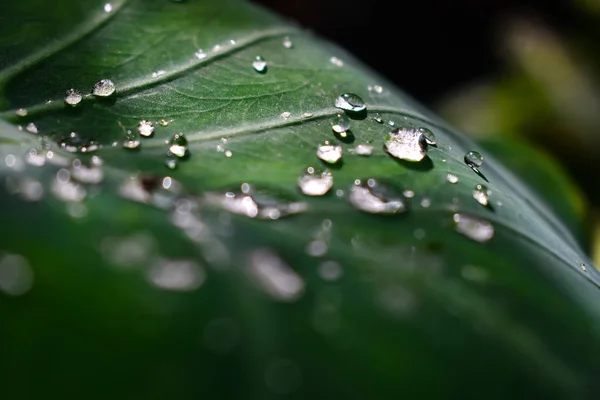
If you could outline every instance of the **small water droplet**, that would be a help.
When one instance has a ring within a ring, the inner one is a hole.
[[[318,170],[313,167],[308,167],[301,177],[298,180],[298,185],[302,193],[309,196],[321,196],[327,193],[333,185],[333,177],[331,173],[327,171],[322,171]]]
[[[85,153],[89,153],[95,151],[99,148],[99,144],[92,140],[87,139],[80,136],[75,132],[71,132],[69,136],[59,141],[60,148],[68,152],[74,153],[78,152]]]
[[[184,158],[187,154],[188,146],[188,141],[182,133],[176,133],[171,140],[169,150],[172,154],[180,158]]]
[[[284,301],[295,301],[303,294],[305,285],[301,277],[281,259],[278,255],[267,249],[257,249],[250,255],[251,271],[253,277],[263,290],[277,300]]]
[[[165,119],[162,119],[159,121],[159,125],[165,127],[169,125],[170,121],[169,121]]]
[[[57,172],[55,180],[53,181],[51,189],[55,196],[60,199],[67,202],[79,202],[84,200],[87,194],[85,189],[80,185],[75,183],[70,180],[70,175],[69,171],[65,169],[62,169]]]
[[[318,147],[317,152],[317,157],[327,163],[333,164],[339,161],[342,157],[342,147],[331,144],[329,141],[326,141]]]
[[[480,204],[486,207],[489,203],[489,198],[491,194],[491,192],[486,186],[478,183],[473,191],[473,198]]]
[[[152,122],[145,120],[141,120],[137,128],[139,135],[146,137],[150,137],[154,132],[154,127],[152,123]]]
[[[446,176],[446,180],[450,183],[454,184],[458,183],[459,179],[456,175],[448,173]]]
[[[157,71],[152,73],[152,78],[157,78],[162,76],[166,74],[166,71],[164,70],[159,70]]]
[[[113,8],[111,4],[110,3],[106,3],[104,6],[104,10],[107,14],[108,13],[112,12]]]
[[[178,162],[176,158],[172,157],[167,157],[165,161],[165,165],[168,166],[166,167],[172,170],[176,169],[178,165]]]
[[[291,116],[291,112],[289,112],[285,111],[287,112],[282,112],[280,115],[281,118],[283,119],[287,119]]]
[[[38,129],[36,125],[33,123],[29,123],[28,125],[27,123],[26,129],[25,127],[26,131],[27,131],[33,134],[37,134],[38,133]]]
[[[25,159],[26,162],[31,165],[39,167],[44,165],[46,160],[46,156],[43,152],[39,152],[35,149],[31,149],[28,153]]]
[[[360,112],[366,109],[366,105],[364,101],[358,95],[351,93],[344,93],[337,98],[336,97],[335,103],[335,107],[348,111],[355,112]]]
[[[379,113],[377,113],[373,116],[373,120],[378,123],[381,124],[384,122],[383,119]]]
[[[403,196],[407,198],[413,198],[415,196],[415,192],[413,190],[407,189],[403,191]]]
[[[483,162],[483,156],[478,152],[474,151],[470,151],[465,154],[464,159],[465,163],[471,168],[476,171],[482,166]]]
[[[331,63],[338,67],[343,67],[344,63],[342,60],[336,57],[331,57],[330,59],[330,63]]]
[[[395,214],[404,212],[406,208],[404,201],[399,197],[395,198],[391,198],[386,188],[379,184],[373,179],[369,179],[366,185],[357,180],[351,188],[348,197],[350,204],[361,211],[374,214]]]
[[[471,215],[456,213],[453,218],[457,232],[461,233],[469,238],[478,242],[486,242],[492,239],[494,235],[494,228],[490,222]]]
[[[194,55],[197,59],[201,60],[207,57],[207,54],[201,49],[200,49],[194,53]]]
[[[74,106],[78,104],[82,101],[83,97],[81,93],[73,88],[66,91],[65,100],[64,98],[65,103],[69,105]]]
[[[293,47],[293,44],[290,38],[286,36],[284,38],[282,43],[285,48],[289,49]]]
[[[389,120],[388,123],[389,126],[394,127],[396,125],[395,121],[391,120]]]
[[[116,91],[116,87],[113,81],[109,79],[102,79],[94,84],[92,91],[93,95],[101,97],[107,97],[112,95]]]
[[[331,123],[333,131],[337,133],[344,133],[350,129],[350,121],[348,117],[344,114],[338,114],[332,119]]]
[[[15,114],[20,117],[24,117],[27,116],[28,112],[26,109],[22,108],[15,110]]]
[[[373,146],[368,144],[359,144],[355,147],[354,152],[355,154],[361,156],[368,156],[372,155],[373,150]]]
[[[431,200],[428,198],[422,198],[420,202],[421,207],[425,208],[429,208],[431,204]]]
[[[123,147],[127,149],[139,149],[141,145],[141,142],[136,135],[131,134],[127,134],[125,139],[123,143]]]
[[[433,132],[430,130],[426,128],[421,127],[421,128],[416,129],[421,132],[423,136],[423,138],[428,145],[433,145],[434,147],[437,143],[437,140]]]
[[[267,67],[267,62],[260,56],[256,56],[255,60],[252,62],[252,66],[256,72],[260,73],[264,73],[267,71],[268,65]]]
[[[309,118],[313,117],[314,114],[312,113],[306,112],[302,114],[302,118]]]
[[[413,162],[418,162],[424,159],[427,153],[427,144],[424,139],[421,131],[409,128],[396,128],[389,133],[386,138],[385,147],[386,151],[395,158]]]

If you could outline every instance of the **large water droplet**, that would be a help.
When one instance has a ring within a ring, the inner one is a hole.
[[[255,60],[252,62],[252,66],[256,72],[261,73],[266,73],[268,66],[267,67],[267,62],[260,56],[256,56]]]
[[[426,128],[421,127],[421,128],[416,129],[421,132],[423,136],[423,138],[428,145],[433,145],[434,147],[437,143],[437,140],[433,132],[430,130]]]
[[[381,124],[384,122],[383,119],[379,113],[377,113],[373,116],[373,120],[378,123]]]
[[[83,98],[82,94],[78,91],[74,89],[68,89],[66,93],[65,98],[64,100],[66,104],[73,106],[77,105],[81,102]]]
[[[477,169],[482,166],[483,162],[483,156],[478,152],[474,151],[470,151],[465,154],[464,159],[465,163],[470,167],[475,170],[479,170]]]
[[[348,111],[356,112],[360,112],[366,109],[366,105],[362,98],[355,94],[351,93],[344,93],[338,97],[335,101],[335,107]]]
[[[469,238],[478,242],[486,242],[492,239],[494,235],[494,228],[490,222],[471,215],[456,213],[453,218],[457,232],[461,233]]]
[[[137,128],[139,135],[146,137],[150,137],[153,133],[154,131],[154,127],[152,122],[145,120],[141,120]]]
[[[59,141],[59,146],[64,150],[68,152],[74,153],[78,152],[87,153],[95,151],[99,148],[99,144],[92,140],[87,139],[80,136],[75,132],[71,132],[69,136]]]
[[[188,146],[188,141],[182,133],[176,133],[171,140],[169,150],[172,154],[180,158],[184,158],[187,154]]]
[[[346,132],[350,129],[350,121],[348,117],[344,114],[337,114],[332,120],[331,122],[333,131],[342,134]]]
[[[374,179],[369,179],[365,185],[358,179],[350,189],[348,199],[351,205],[360,210],[368,213],[377,214],[396,214],[406,211],[406,206],[401,197],[392,197],[387,189],[383,185],[379,185]]]
[[[344,66],[344,62],[340,59],[336,57],[331,57],[329,62],[338,67],[342,67]]]
[[[266,249],[258,249],[253,252],[250,257],[251,265],[251,272],[254,278],[266,292],[274,298],[281,301],[294,301],[300,297],[303,293],[305,284],[301,277],[292,269],[277,255],[271,251]]]
[[[298,185],[302,193],[309,196],[321,196],[327,193],[333,185],[333,177],[331,173],[327,171],[321,171],[317,170],[313,167],[308,167],[298,181]]]
[[[413,162],[417,162],[423,160],[427,153],[427,145],[423,137],[422,132],[416,129],[406,128],[396,128],[389,133],[386,138],[385,147],[387,152],[394,157],[400,159]]]
[[[317,157],[324,161],[328,163],[333,164],[339,161],[342,157],[342,147],[331,144],[329,141],[326,141],[318,147],[317,152]]]
[[[109,79],[102,79],[94,84],[92,92],[95,96],[103,97],[107,97],[112,95],[116,91],[116,87],[113,81]]]
[[[473,191],[473,196],[478,203],[486,207],[489,203],[489,198],[491,194],[491,192],[486,186],[478,183]]]

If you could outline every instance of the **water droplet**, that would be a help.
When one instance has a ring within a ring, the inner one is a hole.
[[[333,164],[339,161],[342,157],[342,147],[331,144],[329,141],[326,141],[318,147],[317,152],[317,157],[322,160],[328,163]]]
[[[88,153],[95,151],[99,148],[99,144],[92,140],[89,140],[80,136],[75,132],[71,132],[69,136],[59,141],[60,148],[68,152],[75,153],[75,152]]]
[[[260,56],[256,56],[255,60],[252,62],[252,66],[256,72],[261,73],[265,73],[267,70],[267,62]]]
[[[305,119],[313,117],[314,114],[312,113],[306,112],[302,114],[302,118],[306,118]]]
[[[231,158],[233,154],[231,150],[226,150],[224,153],[224,154],[227,158]]]
[[[379,85],[375,85],[373,88],[373,89],[377,94],[381,94],[383,91],[383,87]]]
[[[583,272],[587,272],[587,269],[586,264],[582,263],[580,263],[580,267]]]
[[[138,138],[138,137],[132,134],[127,134],[125,139],[123,143],[123,147],[127,149],[139,149],[141,145],[141,141]]]
[[[46,160],[46,155],[42,152],[38,152],[37,150],[33,149],[28,152],[28,153],[25,159],[28,164],[39,167],[44,165]]]
[[[354,152],[355,154],[361,156],[368,156],[372,155],[373,150],[373,146],[368,144],[359,144],[355,147]]]
[[[167,157],[165,161],[165,165],[168,166],[166,167],[172,170],[176,169],[178,165],[178,162],[176,158],[172,157]]]
[[[81,93],[78,91],[72,88],[72,89],[67,90],[64,101],[65,101],[65,103],[69,105],[74,106],[78,104],[82,101],[83,97]]]
[[[426,128],[421,127],[416,130],[420,131],[423,136],[423,138],[428,145],[434,145],[434,147],[437,143],[436,137],[432,131]]]
[[[488,275],[486,271],[480,267],[472,265],[464,265],[461,270],[461,276],[466,280],[481,284],[486,282],[488,279]]]
[[[348,111],[355,112],[360,112],[366,109],[366,105],[362,99],[358,95],[351,93],[344,93],[338,97],[335,101],[335,107]]]
[[[373,116],[373,120],[378,123],[381,124],[384,122],[383,119],[379,113],[377,113]]]
[[[465,163],[474,170],[477,171],[479,167],[481,167],[483,163],[483,156],[478,152],[474,151],[470,151],[465,154],[464,159]]]
[[[33,287],[34,278],[34,274],[27,260],[20,255],[14,254],[5,254],[0,259],[0,291],[10,296],[18,296],[26,294]]]
[[[240,330],[237,323],[233,319],[224,317],[214,319],[208,323],[204,330],[204,343],[207,348],[212,351],[219,354],[227,354],[236,347],[240,339]]]
[[[137,128],[139,135],[146,137],[150,137],[154,132],[154,127],[152,123],[152,122],[145,120],[141,120]]]
[[[166,71],[164,70],[159,70],[157,71],[152,73],[152,78],[157,78],[162,76],[166,74]]]
[[[280,115],[281,118],[284,119],[288,119],[291,115],[291,113],[286,111],[287,112],[282,112]]]
[[[28,112],[26,109],[22,108],[15,110],[15,114],[20,117],[24,117],[27,116]]]
[[[62,169],[57,172],[56,177],[53,182],[51,187],[52,191],[56,197],[64,201],[69,202],[79,202],[85,199],[87,194],[85,189],[80,185],[75,183],[70,180],[70,175],[69,171],[65,169]]]
[[[386,138],[385,147],[386,151],[395,158],[413,162],[417,162],[423,160],[427,153],[427,145],[422,134],[419,130],[408,128],[396,128],[389,133]]]
[[[456,175],[448,173],[446,177],[446,180],[450,183],[454,184],[458,183],[459,179]]]
[[[330,59],[330,63],[331,63],[338,67],[343,67],[344,63],[342,60],[336,57],[331,57]]]
[[[492,239],[494,235],[494,228],[490,222],[471,215],[456,213],[453,218],[457,232],[461,233],[469,238],[478,242],[486,242]]]
[[[150,282],[160,289],[176,291],[192,291],[197,289],[205,282],[206,275],[204,271],[196,262],[188,260],[160,260],[149,269],[147,277]]]
[[[394,127],[396,125],[395,121],[391,120],[389,120],[388,123],[389,126]]]
[[[104,10],[107,14],[108,13],[112,12],[113,8],[111,4],[110,3],[106,3],[104,6]]]
[[[313,167],[308,167],[298,181],[298,185],[302,193],[309,196],[321,196],[327,193],[333,185],[333,177],[331,173],[327,171],[321,171],[317,170]]]
[[[404,201],[399,197],[395,198],[391,198],[386,188],[379,184],[373,179],[369,179],[367,185],[363,184],[358,179],[351,188],[348,197],[349,202],[356,208],[367,213],[378,214],[395,214],[404,212],[406,208]]]
[[[489,198],[491,194],[491,192],[487,187],[487,186],[481,184],[477,184],[473,192],[473,196],[478,203],[486,207],[489,203]]]
[[[403,196],[407,198],[413,198],[415,196],[415,192],[413,190],[407,189],[403,191]]]
[[[290,38],[285,36],[282,43],[285,48],[289,49],[293,47],[293,44]]]
[[[169,121],[165,119],[162,119],[159,121],[159,125],[164,127],[168,126],[170,121]]]
[[[188,147],[188,141],[182,133],[176,133],[171,140],[169,149],[170,153],[180,158],[184,158],[187,154]]]
[[[428,198],[422,198],[420,202],[421,207],[425,208],[429,208],[431,204],[431,200]]]
[[[266,249],[258,249],[253,252],[250,257],[251,265],[251,272],[253,277],[262,288],[266,292],[274,298],[278,300],[287,302],[296,300],[303,294],[305,285],[301,277],[292,269],[277,255],[271,251]]]
[[[116,91],[116,87],[113,81],[109,79],[102,79],[94,84],[92,91],[93,95],[101,97],[107,97],[112,95]]]
[[[35,134],[39,133],[38,132],[38,129],[36,125],[34,123],[28,123],[25,129],[30,133]]]
[[[207,57],[207,54],[201,49],[200,49],[194,53],[194,55],[197,59],[201,60]]]
[[[70,176],[75,180],[81,183],[90,184],[96,184],[100,183],[103,179],[103,171],[101,167],[94,166],[88,167],[82,164],[78,159],[73,162],[73,167],[70,172]]]
[[[348,117],[344,114],[338,114],[332,119],[331,123],[333,131],[340,134],[344,133],[350,129],[350,121]]]

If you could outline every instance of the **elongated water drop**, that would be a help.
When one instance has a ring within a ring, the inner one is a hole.
[[[350,121],[348,117],[344,114],[337,114],[332,120],[331,122],[333,131],[341,134],[347,132],[350,128]]]
[[[138,132],[141,136],[148,137],[149,137],[153,134],[154,130],[154,126],[153,126],[152,122],[145,120],[141,120],[137,128]]]
[[[255,71],[259,73],[265,73],[267,70],[267,62],[260,56],[256,56],[255,60],[251,63]]]
[[[109,79],[102,79],[94,84],[92,91],[93,95],[101,97],[107,97],[112,95],[116,91],[116,87],[113,81]]]
[[[486,186],[478,183],[473,191],[473,196],[476,201],[480,204],[486,207],[489,203],[489,198],[491,194],[491,192]]]
[[[339,161],[342,157],[342,147],[331,144],[329,141],[326,141],[318,147],[317,152],[317,157],[324,161],[328,163],[333,164]]]
[[[351,205],[361,211],[374,214],[396,214],[406,211],[406,205],[400,196],[394,197],[390,196],[386,188],[380,185],[373,179],[369,179],[365,185],[358,179],[350,189],[348,199]]]
[[[449,173],[448,173],[446,177],[446,179],[449,183],[456,184],[459,180],[459,179],[456,175]]]
[[[321,196],[327,193],[333,185],[333,175],[328,171],[322,171],[318,170],[313,167],[308,167],[301,177],[298,180],[298,185],[302,193],[309,196]]]
[[[176,133],[171,140],[169,150],[172,154],[180,158],[184,158],[187,154],[188,146],[188,141],[182,133]]]
[[[422,132],[416,129],[406,128],[396,128],[389,133],[386,138],[385,147],[386,151],[395,158],[413,162],[418,162],[424,159],[427,153],[427,144],[424,139]]]
[[[78,104],[82,101],[83,97],[81,93],[78,91],[74,89],[70,89],[66,91],[65,99],[65,103],[69,105],[74,106]]]
[[[344,93],[338,97],[335,101],[335,107],[348,111],[355,112],[360,112],[366,109],[366,105],[362,98],[355,94],[351,93]]]
[[[478,242],[486,242],[492,239],[494,235],[494,230],[493,226],[490,222],[471,215],[457,213],[452,217],[457,231],[469,238]]]
[[[478,152],[474,151],[470,151],[465,154],[464,159],[465,163],[471,168],[477,171],[479,167],[481,167],[483,163],[483,156]]]
[[[430,130],[426,128],[421,127],[421,128],[416,129],[421,132],[423,136],[423,138],[428,145],[433,145],[434,147],[437,143],[437,140],[433,132]]]

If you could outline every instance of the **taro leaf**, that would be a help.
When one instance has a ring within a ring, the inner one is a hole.
[[[567,229],[534,193],[486,153],[479,175],[463,163],[464,152],[478,149],[470,141],[341,50],[252,5],[233,0],[172,2],[164,0],[96,1],[63,0],[59,2],[25,0],[4,4],[0,21],[1,142],[0,299],[0,387],[5,398],[282,398],[377,398],[403,396],[411,398],[590,398],[597,390],[600,365],[598,274]],[[408,163],[391,158],[382,148],[391,120],[398,126],[431,128],[439,142],[422,162]],[[374,215],[355,209],[347,199],[353,182],[372,178],[391,193],[407,195],[408,211],[394,215]],[[307,166],[324,167],[316,157],[316,146],[327,139],[343,145],[343,162],[330,167],[335,184],[326,196],[308,197],[298,192],[297,179]],[[331,127],[336,97],[346,91],[360,95],[368,106],[367,112],[351,117],[351,134],[335,139]],[[492,223],[496,235],[483,244],[457,232],[452,218],[456,212]],[[64,92],[71,88],[87,93],[101,78],[115,81],[117,92],[106,99],[88,96],[76,107],[64,105]],[[165,166],[168,139],[180,132],[189,140],[189,155],[172,171]],[[121,148],[126,136],[142,119],[154,122],[155,132],[135,151]],[[81,143],[94,141],[101,147],[93,153],[69,153],[57,145],[75,131]],[[251,185],[262,206],[257,210],[251,197],[236,203],[224,195],[241,189]],[[486,184],[492,192],[489,208],[476,203],[472,192],[476,184]],[[375,146],[372,156],[359,156],[350,151],[361,142]],[[268,62],[266,73],[257,73],[251,65],[258,55]],[[395,58],[415,62],[388,38]],[[456,184],[447,182],[449,172],[460,179]],[[373,120],[378,112],[384,123]]]

